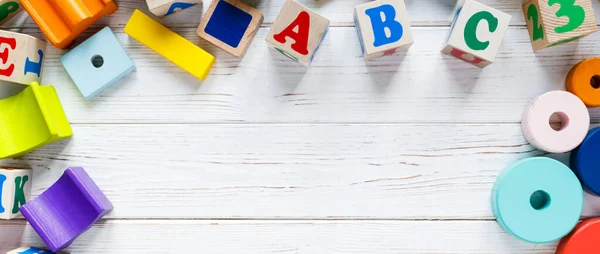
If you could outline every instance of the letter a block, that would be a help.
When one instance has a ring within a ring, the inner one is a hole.
[[[213,0],[206,13],[201,20],[197,31],[197,35],[236,57],[241,58],[245,53],[261,24],[263,20],[263,15],[257,10],[239,0]]]
[[[529,0],[523,5],[523,9],[525,16],[533,49],[538,50],[576,40],[598,31],[595,15],[592,5],[592,0]]]
[[[31,190],[31,182],[32,170],[20,169],[6,169],[0,168],[0,219],[11,219],[20,215],[19,208],[26,203],[30,196]]]
[[[359,37],[363,56],[367,60],[395,53],[398,50],[407,50],[413,45],[413,39],[410,27],[410,23],[403,0],[378,0],[354,7],[354,12],[355,24]]]
[[[179,1],[173,0],[146,0],[148,6],[151,12],[155,15],[159,17],[166,16],[187,8],[191,7],[201,2],[201,0],[177,0]]]
[[[28,85],[32,82],[40,82],[41,76],[43,59],[46,49],[47,43],[34,37],[28,35],[2,30],[0,30],[0,80]]]
[[[312,61],[329,28],[329,20],[293,0],[286,0],[272,26],[266,38],[267,43],[272,47],[289,58],[300,63],[305,66],[308,67]]]
[[[511,16],[472,0],[465,0],[464,5],[458,9],[448,37],[445,46],[442,50],[443,53],[450,55],[482,68],[490,64],[494,61],[511,19]]]

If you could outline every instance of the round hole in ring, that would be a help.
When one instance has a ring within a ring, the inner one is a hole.
[[[91,59],[92,65],[97,68],[99,68],[103,66],[104,62],[104,60],[102,56],[98,55],[94,55]]]
[[[595,89],[599,89],[600,87],[600,75],[595,75],[590,78],[590,85]]]
[[[538,190],[534,192],[533,192],[530,197],[530,205],[536,210],[541,210],[546,208],[550,205],[551,201],[551,199],[550,195],[546,192],[542,190]]]
[[[569,125],[569,120],[570,122],[568,115],[562,112],[555,112],[550,116],[549,120],[549,124],[552,129],[556,131],[560,131],[564,129]]]

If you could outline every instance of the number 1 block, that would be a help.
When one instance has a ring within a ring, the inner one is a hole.
[[[444,48],[442,49],[442,53],[450,55],[469,63],[482,68],[490,64],[494,61],[512,16],[472,0],[465,0],[464,4],[459,8],[457,12]]]
[[[19,208],[26,203],[30,196],[31,190],[31,180],[32,170],[18,169],[6,169],[0,168],[0,219],[11,219],[20,215]]]
[[[393,54],[398,50],[408,50],[413,43],[413,39],[410,24],[405,5],[403,0],[379,0],[356,6],[354,9],[355,25],[359,36],[363,57],[367,60],[373,59],[379,57]]]
[[[529,0],[523,5],[523,9],[529,32],[534,51],[576,40],[595,32],[598,30],[594,12],[592,5],[592,0]]]

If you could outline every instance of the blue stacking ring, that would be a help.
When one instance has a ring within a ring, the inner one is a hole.
[[[576,176],[566,165],[554,159],[542,157],[534,157],[518,161],[509,166],[498,176],[493,187],[491,200],[493,213],[501,227],[513,236],[531,243],[548,243],[559,239],[569,233],[577,224],[583,209],[583,189]]]
[[[600,195],[600,157],[597,157],[600,150],[600,126],[589,131],[586,137],[579,147],[572,152],[570,160],[572,169],[577,176],[584,187],[590,192],[596,195]]]

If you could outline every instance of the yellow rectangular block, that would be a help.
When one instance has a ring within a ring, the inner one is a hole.
[[[205,79],[215,62],[215,57],[181,36],[167,28],[158,22],[149,17],[140,11],[136,9],[124,29],[125,33],[132,37],[164,57],[182,68],[201,80]]]

